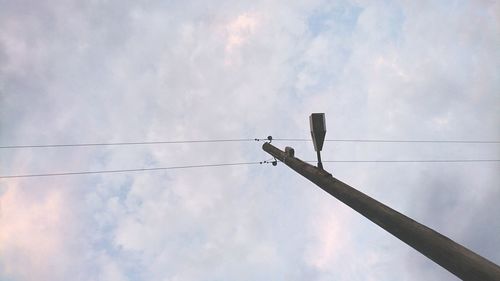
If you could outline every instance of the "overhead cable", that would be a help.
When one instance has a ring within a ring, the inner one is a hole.
[[[479,162],[500,162],[500,159],[446,159],[444,160],[329,160],[323,161],[321,162],[342,163],[456,163]],[[310,162],[317,162],[315,161],[307,161]]]
[[[402,140],[380,139],[325,139],[325,141],[330,142],[351,142],[374,143],[458,143],[479,144],[491,144],[500,143],[500,141],[488,140]],[[273,141],[280,141],[303,142],[307,142],[312,141],[311,139],[289,138],[273,138]]]
[[[130,142],[120,142],[98,143],[78,143],[56,144],[51,144],[29,145],[16,145],[0,146],[0,149],[5,149],[28,148],[44,148],[67,147],[78,147],[101,146],[114,146],[137,145],[144,145],[167,144],[178,144],[201,143],[211,143],[234,142],[241,142],[256,141],[256,139],[215,139],[213,140],[196,140],[162,141],[152,141]]]
[[[259,164],[271,164],[276,165],[276,161],[266,160],[267,161],[249,162],[226,163],[220,164],[205,164],[181,166],[159,167],[128,169],[104,170],[88,171],[65,172],[30,174],[8,175],[0,176],[0,179],[25,178],[41,177],[60,176],[85,175],[94,174],[122,173],[129,172],[155,171],[162,170],[190,169],[195,168],[217,167],[232,166],[254,165]],[[483,162],[500,162],[500,159],[443,159],[441,160],[431,159],[429,160],[327,160],[322,162],[339,163],[424,163],[460,163]],[[308,162],[316,162],[314,161],[305,161]]]
[[[65,172],[50,173],[32,174],[10,175],[0,176],[0,179],[19,178],[41,177],[58,176],[82,175],[95,174],[119,173],[130,172],[153,171],[164,170],[187,169],[198,168],[213,167],[234,166],[251,165],[269,163],[266,161],[261,161],[259,162],[243,162],[235,163],[213,164],[190,165],[182,166],[160,167],[145,168],[125,169],[107,170],[87,171]]]
[[[51,144],[38,144],[16,145],[8,145],[0,146],[0,149],[11,149],[34,148],[82,147],[103,146],[119,146],[142,145],[176,144],[210,143],[240,142],[266,141],[269,139],[263,138],[243,138],[239,139],[223,139],[201,140],[152,141],[124,142],[81,143]],[[326,139],[327,142],[348,142],[371,143],[450,143],[473,144],[498,144],[500,141],[490,140],[408,140],[374,139]],[[292,138],[272,138],[273,141],[305,142],[310,142],[312,139]]]

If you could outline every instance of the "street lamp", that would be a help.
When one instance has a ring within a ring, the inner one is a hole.
[[[326,130],[325,113],[312,113],[309,118],[311,134],[314,146],[315,151],[317,152],[318,164],[318,168],[323,169],[323,166],[321,160],[320,151],[322,150],[324,141],[325,140]]]

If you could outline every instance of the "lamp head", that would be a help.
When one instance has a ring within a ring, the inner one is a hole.
[[[309,118],[310,124],[310,129],[315,151],[319,151],[318,152],[322,150],[326,134],[326,129],[325,114],[323,113],[312,113]]]

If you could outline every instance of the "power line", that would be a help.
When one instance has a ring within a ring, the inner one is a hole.
[[[342,163],[457,163],[480,162],[500,162],[500,159],[447,159],[445,160],[329,160],[323,161],[321,162]],[[306,161],[309,162],[317,162],[315,161]]]
[[[454,143],[475,144],[495,144],[500,143],[500,141],[488,140],[400,140],[378,139],[325,139],[325,141],[330,142],[351,142],[374,143]],[[281,141],[302,142],[308,142],[312,141],[311,139],[291,138],[277,138],[272,141]]]
[[[25,145],[12,145],[0,146],[0,149],[11,149],[34,148],[82,147],[101,146],[118,146],[141,145],[175,144],[211,143],[238,142],[268,141],[266,138],[242,138],[240,139],[224,139],[202,140],[189,140],[167,141],[149,141],[127,142],[92,143],[77,143],[55,144]],[[327,139],[326,142],[349,142],[372,143],[450,143],[473,144],[498,144],[500,141],[488,140],[401,140],[379,139]],[[273,141],[307,142],[311,142],[311,139],[291,138],[273,138]]]
[[[241,142],[256,141],[256,139],[215,139],[213,140],[195,140],[173,141],[152,141],[130,142],[121,142],[99,143],[85,143],[63,144],[53,144],[31,145],[16,145],[0,146],[0,149],[7,149],[30,148],[44,148],[67,147],[78,147],[101,146],[114,146],[137,145],[144,145],[167,144],[178,144],[201,143],[212,143],[235,142]]]
[[[0,179],[21,178],[39,177],[60,176],[80,175],[97,174],[117,173],[132,172],[151,171],[166,170],[185,169],[198,168],[213,167],[234,166],[251,165],[268,163],[265,161],[260,162],[243,162],[235,163],[213,164],[190,165],[184,166],[158,167],[146,168],[126,169],[106,170],[88,171],[66,172],[49,173],[39,174],[32,174],[12,175],[0,176]]]
[[[167,170],[186,169],[199,168],[214,167],[235,166],[252,165],[261,164],[269,164],[273,162],[267,159],[266,161],[252,162],[242,162],[218,164],[206,164],[182,166],[160,167],[129,169],[104,170],[90,171],[64,172],[35,174],[8,175],[0,176],[0,179],[25,178],[39,177],[60,176],[82,175],[95,174],[121,173],[128,172],[156,171],[161,170]],[[322,162],[341,163],[460,163],[483,162],[500,162],[500,159],[450,159],[436,160],[433,159],[429,160],[327,160]],[[314,161],[305,161],[308,162],[316,162]]]

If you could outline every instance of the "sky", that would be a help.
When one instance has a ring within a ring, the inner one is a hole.
[[[387,139],[500,140],[500,6],[498,1],[327,1],[316,0],[236,1],[0,0],[0,145],[259,138],[310,138],[308,116],[313,112],[325,112],[328,139]],[[276,166],[260,165],[145,172],[15,179],[0,179],[0,281],[120,280],[453,280],[457,278],[280,163]],[[324,163],[325,168],[342,181],[443,234],[496,263],[500,264],[500,167],[498,163]],[[245,142],[104,147],[0,149],[0,175],[123,169],[260,161],[270,159],[258,142]],[[325,160],[487,159],[500,159],[499,144],[373,143],[348,143],[326,142],[321,156]],[[273,142],[277,147],[294,146],[297,158],[315,160],[312,142]]]

